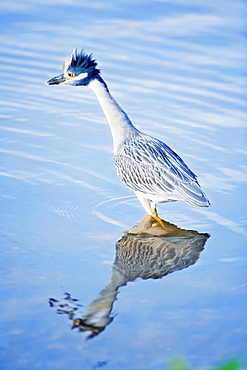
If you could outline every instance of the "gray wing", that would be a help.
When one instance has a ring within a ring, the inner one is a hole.
[[[208,206],[209,202],[197,181],[196,175],[192,172],[179,156],[164,143],[147,135],[139,132],[124,141],[114,158],[119,177],[124,182],[126,186],[135,191],[167,197],[172,195],[184,200],[191,205]]]

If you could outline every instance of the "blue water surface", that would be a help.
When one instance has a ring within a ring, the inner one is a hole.
[[[97,369],[156,370],[167,369],[170,359],[183,357],[193,369],[210,369],[236,356],[246,367],[246,235],[246,184],[247,180],[246,115],[246,26],[244,17],[246,6],[243,1],[218,0],[128,1],[28,0],[18,1],[11,0],[0,4],[1,24],[0,48],[1,60],[0,168],[1,182],[1,219],[0,368],[13,370],[30,369]],[[209,209],[191,207],[183,202],[158,205],[161,218],[187,231],[180,231],[171,225],[172,234],[167,236],[142,236],[123,234],[142,221],[146,214],[135,196],[119,182],[113,163],[112,140],[106,120],[93,92],[82,87],[44,85],[47,80],[60,73],[62,64],[75,47],[82,48],[96,59],[112,94],[139,129],[164,141],[176,151],[196,174],[212,205]]]

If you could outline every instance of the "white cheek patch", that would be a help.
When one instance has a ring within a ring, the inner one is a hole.
[[[72,80],[81,80],[87,77],[88,75],[88,73],[81,73],[77,76],[72,78]]]

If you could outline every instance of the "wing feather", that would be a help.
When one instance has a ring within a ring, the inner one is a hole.
[[[164,143],[147,135],[138,132],[136,134],[125,140],[114,157],[118,175],[127,187],[135,191],[161,196],[164,195],[164,199],[170,196],[174,196],[184,200],[190,204],[195,204],[206,207],[209,203],[198,182],[196,176],[176,153]]]

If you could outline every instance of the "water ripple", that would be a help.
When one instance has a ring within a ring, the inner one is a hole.
[[[0,130],[8,131],[12,132],[25,134],[40,137],[48,137],[55,136],[51,133],[40,132],[36,131],[27,129],[23,129],[14,127],[0,126]]]
[[[75,203],[75,201],[73,200],[58,200],[54,203],[49,205],[47,204],[44,205],[46,209],[50,212],[52,212],[59,215],[60,216],[66,217],[70,220],[72,221],[79,222],[78,214],[79,204]]]

